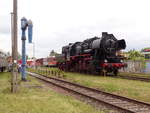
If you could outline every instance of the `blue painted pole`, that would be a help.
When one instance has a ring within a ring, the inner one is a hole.
[[[26,45],[25,44],[27,43],[25,42],[26,40],[25,30],[22,30],[22,80],[26,80]]]
[[[22,39],[21,37],[22,43],[22,66],[21,64],[22,70],[22,80],[25,81],[26,81],[26,36],[25,32],[28,26],[28,33],[29,39],[29,43],[32,43],[32,29],[33,25],[31,20],[27,21],[27,19],[23,17],[21,20],[21,24],[22,34]]]

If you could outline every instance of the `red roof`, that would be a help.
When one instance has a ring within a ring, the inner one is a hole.
[[[143,52],[150,52],[150,49],[144,49]]]

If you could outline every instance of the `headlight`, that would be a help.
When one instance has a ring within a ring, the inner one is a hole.
[[[123,60],[120,60],[120,62],[123,62]]]
[[[106,64],[108,62],[106,58],[104,61]]]

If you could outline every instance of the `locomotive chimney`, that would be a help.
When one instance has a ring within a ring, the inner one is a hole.
[[[114,37],[114,35],[113,34],[109,34],[110,37]]]
[[[102,37],[105,37],[109,34],[107,32],[102,32]]]

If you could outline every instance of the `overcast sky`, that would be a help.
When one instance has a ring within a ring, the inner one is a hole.
[[[61,48],[69,43],[78,41],[82,41],[85,39],[90,38],[94,36],[101,36],[101,32],[108,32],[114,34],[117,39],[125,38],[127,45],[127,50],[134,49],[140,50],[142,48],[150,46],[150,12],[149,14],[150,8],[150,4],[149,0],[18,0],[18,46],[18,50],[21,54],[21,37],[20,20],[24,15],[28,19],[32,20],[34,25],[33,32],[33,42],[35,42],[35,56],[39,58],[40,57],[44,57],[48,56],[50,51],[53,49],[58,52],[61,52]],[[0,49],[7,51],[11,51],[11,38],[10,12],[12,12],[12,0],[0,0]],[[27,44],[27,53],[31,58],[33,55],[33,44]]]

